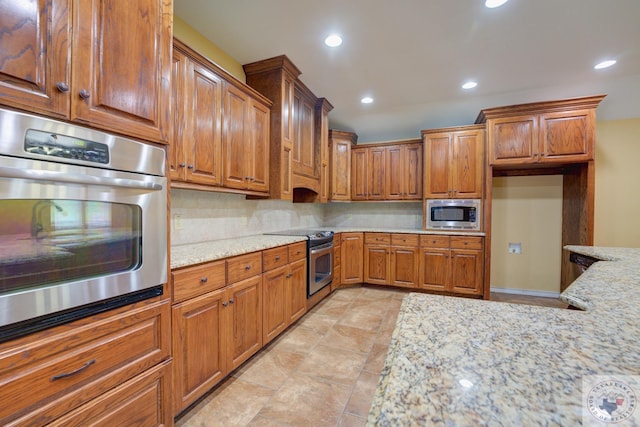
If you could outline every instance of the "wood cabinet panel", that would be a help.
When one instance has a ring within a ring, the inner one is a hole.
[[[417,244],[414,246],[391,246],[391,252],[390,267],[391,271],[390,278],[390,285],[397,286],[412,288],[418,287],[419,277],[419,249]]]
[[[195,401],[204,393],[223,379],[227,372],[225,354],[226,337],[223,303],[226,299],[226,289],[219,289],[175,305],[173,309],[173,347],[174,369],[174,411],[177,413]]]
[[[40,0],[27,7],[19,2],[3,2],[1,28],[3,35],[0,46],[0,102],[15,107],[70,120],[107,130],[157,142],[166,141],[168,136],[170,91],[172,18],[173,9],[171,0],[144,0],[122,4],[114,0],[89,1],[85,0],[66,0],[44,1]]]
[[[171,386],[171,361],[167,361],[145,372],[66,415],[48,425],[64,427],[95,425],[116,426],[132,425],[169,426],[173,425],[173,417],[171,406],[167,404],[172,391]]]
[[[482,294],[483,257],[481,251],[470,251],[457,249],[451,251],[451,289],[453,292],[467,294],[478,295]]]
[[[295,243],[288,246],[289,261],[292,262],[301,259],[306,259],[307,253],[306,255],[307,249],[307,242],[298,242],[300,243]]]
[[[230,285],[227,290],[231,332],[228,337],[227,364],[228,370],[232,371],[254,354],[262,347],[262,275],[258,275]]]
[[[173,283],[173,302],[176,303],[226,286],[226,273],[224,260],[197,266],[189,267],[182,269],[172,271]]]
[[[421,200],[423,196],[423,144],[411,144],[406,146],[404,156],[405,170],[403,174],[404,180],[404,194],[403,198],[406,200]]]
[[[383,245],[387,245],[391,243],[391,234],[387,233],[366,232],[364,235],[364,243],[366,244]]]
[[[250,177],[249,189],[255,191],[268,193],[269,189],[269,127],[270,111],[267,106],[252,101],[250,104],[250,123],[254,126],[250,129],[249,136],[251,143],[249,148],[251,155],[248,160],[249,165],[248,168]]]
[[[351,199],[355,201],[358,200],[367,200],[367,184],[368,178],[367,173],[368,169],[367,165],[368,161],[367,150],[357,149],[359,150],[352,150],[351,155]]]
[[[365,244],[364,249],[364,282],[372,284],[376,284],[385,285],[390,283],[390,251],[388,245],[381,246],[372,244]]]
[[[534,163],[537,159],[536,157],[538,149],[538,121],[536,116],[530,115],[519,116],[493,119],[487,127],[488,131],[489,147],[492,165],[508,164],[515,162],[522,164]]]
[[[171,350],[171,318],[169,300],[160,301],[156,299],[143,302],[50,329],[0,345],[0,396],[5,404],[0,409],[0,424],[13,424],[43,425],[88,402],[127,380],[169,358]],[[164,406],[168,401],[158,402]]]
[[[141,0],[124,4],[117,0],[103,0],[99,1],[75,0],[73,4],[73,40],[72,45],[73,57],[71,97],[71,120],[85,122],[103,128],[154,141],[166,141],[169,121],[170,77],[171,72],[172,0]]]
[[[172,124],[172,132],[169,139],[168,160],[169,175],[172,180],[186,180],[185,174],[186,162],[186,158],[185,147],[190,143],[189,139],[184,136],[187,112],[186,103],[188,67],[189,58],[180,50],[174,49],[172,56],[171,81],[171,105],[173,109]]]
[[[341,284],[355,284],[363,282],[363,233],[341,233]]]
[[[288,257],[289,249],[286,245],[266,250],[263,251],[263,271],[268,271],[280,267],[287,265],[289,261],[289,255]]]
[[[288,326],[304,315],[307,307],[307,260],[304,258],[291,263],[289,267],[289,274],[286,293]]]
[[[450,272],[450,266],[449,257],[450,251],[447,249],[423,248],[421,251],[420,278],[420,287],[429,290],[442,291],[446,291],[449,282]]]
[[[385,148],[368,148],[367,169],[367,200],[383,200],[385,197]]]
[[[224,186],[232,188],[243,189],[247,188],[250,176],[246,166],[246,142],[248,139],[246,125],[249,121],[249,111],[248,98],[246,94],[232,86],[227,86],[225,90],[224,100],[225,122],[223,136],[223,151],[224,177],[223,182]]]
[[[233,283],[253,276],[262,273],[262,252],[256,252],[234,257],[226,260],[227,272],[227,283]]]
[[[330,149],[331,153],[330,170],[331,181],[330,190],[330,200],[341,200],[345,201],[351,199],[351,148],[353,144],[357,140],[357,136],[353,133],[330,130]]]
[[[288,325],[287,308],[286,310],[287,300],[287,281],[291,278],[287,276],[290,273],[287,265],[274,269],[263,274],[263,338],[264,344],[269,342],[283,332]]]
[[[460,198],[464,199],[481,198],[483,194],[484,158],[484,133],[483,126],[474,125],[445,129],[436,129],[422,132],[424,143],[424,161],[426,172],[424,178],[424,192],[425,198]]]
[[[70,98],[67,92],[58,90],[58,83],[68,91],[70,84],[71,51],[69,47],[71,39],[71,27],[70,0],[38,0],[33,7],[26,7],[20,2],[2,1],[2,21],[0,25],[0,31],[3,35],[0,42],[0,99],[3,104],[52,115],[63,118],[68,116],[70,107]]]
[[[386,147],[386,161],[385,165],[386,181],[386,198],[390,200],[399,200],[403,198],[404,194],[404,184],[403,177],[404,171],[403,150],[401,146]]]
[[[585,109],[570,112],[556,113],[548,113],[540,115],[541,156],[546,162],[553,161],[564,162],[568,160],[575,162],[592,160],[595,149],[595,109]]]

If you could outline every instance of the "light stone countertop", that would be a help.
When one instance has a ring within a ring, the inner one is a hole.
[[[638,336],[640,329],[640,249],[568,246],[564,249],[605,260],[595,263],[562,294],[566,301],[582,300],[586,311],[570,310],[424,294],[412,293],[405,297],[366,424],[385,426],[431,425],[456,426],[515,426],[540,425],[559,426],[580,425],[583,421],[592,422],[583,395],[583,379],[587,392],[594,384],[595,378],[629,378],[640,374],[640,347]],[[636,393],[640,393],[640,384],[635,377],[631,382]]]
[[[217,240],[188,244],[171,246],[171,269],[179,268],[229,257],[289,244],[307,240],[300,236],[278,236],[261,234],[230,239]],[[373,232],[427,234],[438,235],[453,235],[482,236],[486,235],[480,232],[439,232],[411,229],[354,227],[326,227],[310,227],[316,230],[330,230],[336,233],[347,232]]]

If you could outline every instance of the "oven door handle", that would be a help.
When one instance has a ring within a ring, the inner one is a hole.
[[[0,176],[10,178],[24,179],[36,181],[46,181],[66,183],[86,185],[93,185],[113,187],[119,187],[144,190],[159,191],[163,189],[162,185],[155,183],[122,178],[100,177],[84,175],[76,175],[60,172],[41,170],[27,170],[8,167],[0,166]]]
[[[323,244],[323,245],[312,248],[310,248],[309,253],[310,251],[310,255],[314,255],[320,252],[330,249],[334,246],[333,242],[328,242],[330,243]]]

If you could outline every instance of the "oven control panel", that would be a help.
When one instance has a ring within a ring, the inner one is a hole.
[[[24,150],[28,153],[62,158],[73,159],[103,164],[109,164],[109,147],[105,144],[64,135],[30,129],[27,130],[24,142]]]

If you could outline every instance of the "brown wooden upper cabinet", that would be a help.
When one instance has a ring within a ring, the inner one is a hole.
[[[370,144],[352,148],[351,159],[351,200],[422,200],[422,182],[423,178],[422,165],[422,143],[418,140],[400,143]]]
[[[514,166],[586,162],[594,158],[595,135],[595,109],[604,96],[594,96],[581,98],[494,108],[482,110],[475,123],[486,123],[489,155],[489,164],[495,166]]]
[[[174,40],[172,76],[173,131],[170,143],[169,166],[173,187],[228,190],[253,195],[263,195],[269,192],[269,162],[270,102],[258,93],[222,70],[178,40]]]
[[[442,129],[427,130],[423,131],[425,172],[424,181],[424,198],[481,198],[483,193],[484,125],[473,125]]]
[[[22,7],[21,2],[2,1],[0,54],[0,103],[14,107],[73,121],[111,131],[156,142],[168,140],[171,62],[172,18],[173,8],[172,1],[142,0],[131,2],[122,2],[114,0],[90,1],[53,0],[37,2],[39,7]]]
[[[346,201],[351,200],[351,152],[352,146],[357,142],[357,135],[354,133],[335,130],[329,130],[329,143],[331,155],[330,170],[330,199],[337,201]]]
[[[270,148],[270,198],[289,200],[294,199],[294,188],[301,187],[308,190],[303,201],[314,201],[327,202],[329,189],[328,181],[328,114],[334,107],[325,99],[316,97],[298,78],[301,72],[285,55],[275,57],[243,65],[247,84],[272,101]],[[309,194],[314,194],[313,199],[305,197]]]

